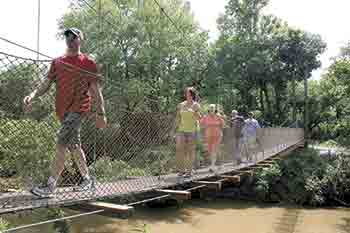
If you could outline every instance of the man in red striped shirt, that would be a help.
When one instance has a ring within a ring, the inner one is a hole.
[[[83,40],[83,34],[79,29],[73,28],[65,30],[64,35],[66,40],[67,50],[64,55],[53,60],[47,78],[29,95],[24,98],[24,103],[27,110],[31,109],[33,99],[44,94],[49,90],[54,82],[56,86],[56,99],[55,103],[56,109],[56,113],[61,123],[61,127],[57,136],[57,153],[52,173],[46,185],[42,187],[36,187],[31,190],[32,193],[41,197],[49,197],[55,193],[57,181],[64,168],[65,156],[68,151],[72,152],[83,179],[77,190],[82,191],[91,189],[92,181],[89,174],[85,154],[81,147],[80,136],[81,120],[91,111],[91,105],[92,97],[96,99],[97,106],[96,127],[101,128],[106,127],[107,121],[105,115],[104,102],[100,87],[97,66],[94,60],[80,52],[80,47]]]

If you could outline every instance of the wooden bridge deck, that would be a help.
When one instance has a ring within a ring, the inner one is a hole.
[[[45,207],[65,206],[78,204],[83,202],[105,198],[119,197],[143,193],[151,192],[157,189],[162,189],[176,186],[182,184],[189,183],[215,177],[218,175],[229,174],[234,172],[238,172],[243,169],[246,169],[256,164],[276,156],[280,156],[296,149],[300,145],[300,141],[294,144],[280,146],[270,151],[265,151],[264,156],[261,152],[258,156],[258,160],[253,163],[244,163],[234,167],[232,163],[226,163],[222,165],[216,174],[209,172],[209,168],[198,169],[192,177],[186,178],[179,177],[175,174],[170,174],[159,176],[137,177],[106,183],[96,183],[95,188],[89,191],[79,192],[73,191],[73,187],[59,188],[53,198],[39,198],[26,191],[7,193],[0,193],[0,214],[15,212]]]

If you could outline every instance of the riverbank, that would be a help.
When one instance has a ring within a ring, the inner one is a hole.
[[[306,149],[295,152],[283,160],[274,163],[271,167],[258,169],[252,176],[247,176],[242,179],[240,185],[235,187],[229,187],[222,192],[217,194],[218,197],[266,202],[294,204],[306,206],[350,206],[350,156],[343,153],[328,157],[320,156],[319,151],[312,149]]]

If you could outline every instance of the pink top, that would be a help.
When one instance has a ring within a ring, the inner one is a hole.
[[[222,129],[224,125],[224,120],[220,117],[216,115],[212,116],[211,115],[207,115],[203,117],[202,117],[200,121],[201,125],[205,128],[205,136],[208,137],[221,137],[222,135]]]

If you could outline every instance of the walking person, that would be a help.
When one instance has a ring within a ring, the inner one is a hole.
[[[244,127],[245,122],[243,117],[239,115],[237,111],[236,110],[232,110],[231,115],[231,128],[233,132],[232,138],[233,142],[233,161],[237,161],[235,165],[239,165],[242,161],[241,154],[241,145],[242,141],[241,140],[243,127]]]
[[[89,190],[92,185],[92,180],[90,176],[86,162],[86,156],[81,146],[80,136],[81,124],[83,118],[87,116],[91,109],[92,98],[95,98],[97,111],[96,118],[96,128],[102,128],[106,127],[107,122],[105,114],[104,101],[99,83],[99,78],[97,68],[95,61],[80,51],[81,44],[84,38],[82,32],[76,28],[71,28],[64,31],[65,40],[67,48],[64,55],[53,60],[48,75],[33,92],[24,98],[23,102],[27,111],[31,110],[32,103],[34,99],[46,93],[54,82],[56,87],[55,107],[57,115],[61,125],[57,135],[56,157],[53,166],[52,173],[45,186],[39,187],[35,187],[30,191],[34,194],[41,197],[50,197],[56,192],[57,182],[64,168],[64,164],[67,152],[71,152],[76,163],[83,178],[77,190],[82,191]]]
[[[210,104],[209,107],[208,114],[205,116],[201,118],[200,123],[201,125],[204,129],[204,141],[207,146],[207,150],[211,161],[210,172],[216,172],[217,169],[215,167],[216,162],[220,144],[222,140],[223,135],[224,119],[219,115],[217,110],[215,104]]]
[[[248,117],[245,121],[245,123],[242,131],[243,137],[243,149],[246,159],[247,157],[248,162],[252,162],[253,161],[253,157],[255,154],[255,158],[257,161],[257,151],[256,151],[259,145],[259,143],[257,137],[257,131],[260,127],[261,128],[257,120],[255,118],[254,120],[254,115],[252,112],[248,112]]]
[[[177,131],[176,136],[176,165],[179,176],[184,176],[188,177],[192,175],[192,171],[196,154],[197,134],[199,121],[201,117],[200,112],[200,106],[197,101],[198,97],[196,91],[193,87],[189,87],[185,89],[185,101],[181,102],[177,107],[176,122],[175,121]]]

